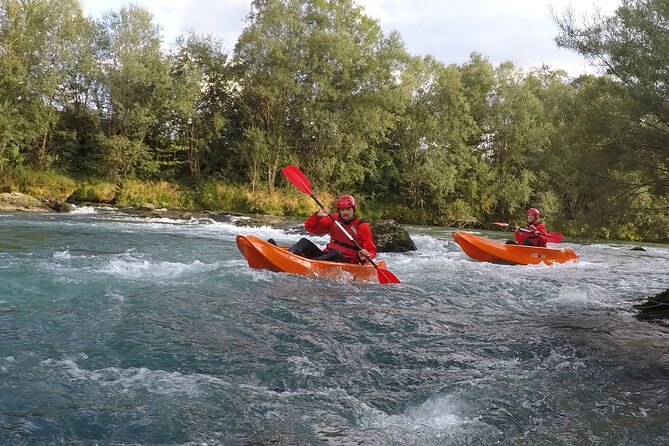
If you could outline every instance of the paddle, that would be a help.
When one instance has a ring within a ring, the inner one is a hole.
[[[558,243],[562,240],[564,234],[557,232],[550,232],[547,234],[540,234],[540,236],[545,238],[547,242],[548,241]],[[493,224],[501,227],[508,228],[512,228],[518,230],[522,232],[533,233],[533,231],[523,228],[517,226],[513,226],[508,223],[498,222],[493,222]]]
[[[289,165],[282,169],[282,171],[286,178],[302,192],[310,196],[318,205],[322,210],[325,209],[323,205],[315,196],[311,190],[310,185],[310,181],[295,165]],[[376,268],[378,280],[381,284],[394,283],[400,283],[400,280],[389,271],[380,267],[368,256],[366,256],[367,260]],[[363,249],[359,244],[340,223],[331,214],[327,214],[330,218],[339,228],[356,247],[359,251]]]

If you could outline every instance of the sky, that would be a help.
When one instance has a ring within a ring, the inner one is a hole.
[[[379,22],[384,32],[398,31],[411,55],[431,55],[444,64],[464,64],[473,51],[480,53],[494,65],[509,61],[525,69],[547,65],[554,69],[563,69],[573,76],[585,73],[596,73],[596,69],[575,53],[558,47],[553,40],[559,31],[551,15],[551,7],[559,16],[570,7],[580,21],[592,16],[597,11],[605,15],[612,15],[622,0],[383,0],[353,0],[364,9],[365,14]],[[123,5],[134,4],[149,10],[162,30],[163,43],[170,45],[180,33],[191,30],[201,34],[211,34],[223,40],[224,47],[231,52],[245,25],[244,21],[250,10],[251,0],[81,0],[86,14],[99,18],[106,10],[118,11]]]

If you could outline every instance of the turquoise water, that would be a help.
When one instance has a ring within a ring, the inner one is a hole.
[[[420,250],[414,253],[382,255],[402,285],[349,284],[249,269],[233,242],[237,233],[254,234],[288,244],[301,237],[299,230],[243,227],[206,220],[185,222],[132,218],[108,209],[81,208],[68,215],[0,214],[0,445],[413,445],[656,445],[669,443],[669,329],[637,320],[630,306],[645,297],[669,288],[669,246],[650,246],[646,252],[630,251],[630,245],[565,243],[581,256],[579,263],[553,266],[502,266],[469,261],[444,228],[408,227]],[[508,234],[487,231],[483,234],[501,241]]]

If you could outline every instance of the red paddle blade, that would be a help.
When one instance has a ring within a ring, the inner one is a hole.
[[[508,227],[511,226],[507,223],[499,222],[494,222],[491,224],[496,225],[502,227]]]
[[[289,165],[282,169],[282,172],[290,182],[294,185],[301,191],[309,195],[313,195],[310,186],[310,181],[295,165]]]
[[[555,232],[551,232],[543,236],[547,241],[549,241],[557,243],[561,242],[563,235],[562,233]]]
[[[378,279],[381,284],[394,283],[401,283],[399,279],[389,271],[385,269],[378,267],[377,268],[377,275]]]

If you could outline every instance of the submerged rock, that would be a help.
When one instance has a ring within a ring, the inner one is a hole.
[[[176,220],[198,220],[202,219],[211,220],[222,222],[230,222],[232,218],[230,214],[220,214],[209,211],[196,212],[185,209],[167,208],[158,208],[153,205],[145,205],[147,204],[137,207],[121,208],[117,209],[121,212],[138,217],[147,218],[158,218]]]
[[[648,251],[645,248],[641,247],[635,247],[631,248],[631,251]]]
[[[57,212],[69,212],[73,209],[71,209],[71,205],[64,201],[60,200],[45,200],[44,203],[54,211]]]
[[[302,228],[304,219],[296,219],[291,217],[257,214],[251,215],[244,215],[234,221],[236,225],[241,227],[245,226],[254,227],[259,227],[268,226],[274,228],[283,229]]]
[[[635,309],[639,310],[638,318],[643,320],[654,319],[665,319],[669,318],[669,288],[663,292],[653,297],[649,297],[647,301],[640,304],[634,305]]]
[[[402,227],[394,220],[377,220],[370,223],[371,229],[378,252],[404,252],[417,250],[415,244],[406,230]]]

